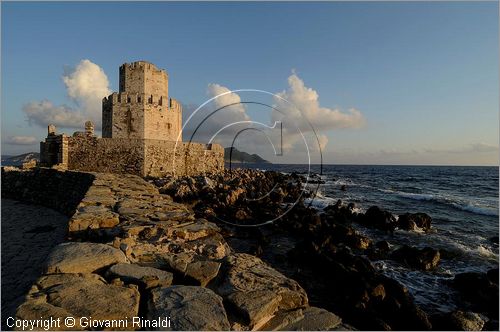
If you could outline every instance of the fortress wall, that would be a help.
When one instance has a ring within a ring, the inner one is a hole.
[[[146,140],[144,148],[145,155],[144,170],[144,174],[148,176],[159,177],[169,174],[173,174],[177,176],[186,175],[197,175],[205,173],[218,173],[224,170],[224,150],[221,145],[215,144],[211,145],[208,150],[206,144],[194,143],[189,144],[180,142],[176,147],[174,141]]]
[[[69,150],[68,169],[93,172],[114,173],[126,173],[138,175],[142,175],[144,151],[143,141],[138,139],[97,138],[71,137],[68,144]]]
[[[93,174],[45,168],[37,168],[27,171],[2,167],[1,176],[2,181],[1,192],[2,198],[12,199],[44,206],[58,211],[66,215],[71,216],[75,211],[77,206],[85,195],[95,178]]]
[[[178,125],[178,119],[181,117],[177,110],[169,108],[169,101],[164,96],[160,97],[153,95],[154,103],[145,105],[144,110],[144,139],[153,139],[173,141],[177,140],[178,134],[180,129]]]
[[[206,173],[221,172],[224,168],[224,149],[218,143],[207,147],[207,144],[193,143],[189,144],[180,142],[176,147],[175,141],[130,139],[70,137],[68,144],[69,154],[68,169],[91,172],[132,174],[142,176],[160,177],[168,174],[183,175],[196,175]]]

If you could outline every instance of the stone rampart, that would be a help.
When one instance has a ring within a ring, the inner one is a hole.
[[[44,168],[34,168],[33,170],[27,171],[16,169],[11,169],[2,167],[1,175],[2,184],[1,197],[41,205],[53,209],[70,216],[74,213],[77,206],[81,201],[94,179],[94,175],[89,173],[85,173]]]

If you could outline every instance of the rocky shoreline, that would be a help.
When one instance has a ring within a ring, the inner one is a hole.
[[[163,178],[151,180],[162,192],[170,195],[176,201],[192,205],[197,216],[217,223],[228,235],[228,242],[241,251],[257,255],[281,272],[297,281],[306,291],[312,304],[332,311],[341,316],[344,322],[357,329],[380,330],[396,329],[401,330],[498,330],[498,268],[480,273],[464,273],[456,276],[448,285],[460,294],[461,306],[452,312],[426,312],[416,304],[407,287],[377,271],[371,261],[382,259],[392,259],[412,269],[432,273],[447,254],[431,247],[420,248],[414,244],[398,246],[386,241],[377,241],[357,232],[355,225],[377,229],[390,233],[397,229],[423,233],[432,232],[432,218],[424,213],[407,213],[397,216],[376,206],[371,207],[364,213],[358,213],[353,203],[345,204],[340,201],[321,210],[312,208],[304,200],[314,195],[315,184],[322,181],[313,176],[309,183],[309,190],[302,191],[306,179],[299,174],[286,175],[271,171],[266,172],[240,169],[226,172],[224,177]],[[271,225],[256,227],[234,227],[229,223],[219,222],[228,220],[241,225],[254,225],[281,215],[291,203],[295,207]],[[263,197],[270,191],[269,195],[258,201],[252,201],[256,197]]]
[[[43,272],[17,310],[17,318],[34,319],[41,317],[91,316],[99,321],[138,316],[147,318],[170,317],[172,330],[327,330],[334,329],[407,330],[451,329],[465,330],[498,329],[498,269],[482,274],[456,275],[452,285],[464,296],[463,308],[449,313],[427,313],[418,306],[405,286],[377,271],[369,260],[379,256],[391,257],[415,269],[432,270],[440,262],[440,252],[431,248],[395,247],[386,242],[377,242],[357,232],[352,225],[357,223],[391,232],[396,228],[430,230],[432,219],[424,214],[408,214],[397,217],[375,206],[363,214],[356,213],[353,205],[339,202],[318,212],[303,201],[311,194],[303,190],[304,179],[301,175],[245,170],[227,171],[219,176],[143,179],[136,176],[44,170],[23,171],[2,169],[2,197],[42,204],[71,215],[66,242],[55,247],[44,264]],[[43,195],[44,185],[50,180],[57,184],[56,192],[62,191],[68,178],[75,193],[54,202]],[[81,323],[78,328],[89,329]]]

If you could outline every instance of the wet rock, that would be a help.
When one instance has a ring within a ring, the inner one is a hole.
[[[499,236],[495,236],[493,237],[492,237],[489,239],[491,243],[492,242],[494,244],[498,245],[499,243]]]
[[[406,214],[400,215],[397,222],[399,228],[405,230],[411,231],[415,231],[419,228],[426,232],[427,232],[431,229],[431,225],[432,219],[430,216],[425,213],[416,213],[412,214],[407,212]]]
[[[390,212],[383,210],[376,206],[371,206],[366,212],[361,220],[362,223],[369,227],[377,228],[383,230],[387,230],[391,231],[394,230],[397,224],[396,218]]]
[[[220,283],[216,289],[217,293],[222,295],[226,299],[242,313],[246,316],[248,325],[257,325],[264,319],[273,315],[277,309],[288,310],[306,306],[308,301],[305,291],[293,280],[287,278],[263,262],[257,257],[246,254],[235,254],[227,257],[224,263],[224,268],[225,272]]]
[[[370,238],[367,237],[362,235],[357,234],[351,237],[350,236],[350,241],[349,241],[353,248],[364,250],[368,249],[372,243]]]
[[[408,266],[426,271],[436,268],[440,260],[440,255],[439,250],[434,249],[427,247],[422,249],[414,248],[406,245],[394,251],[391,256],[395,260],[407,264]]]
[[[209,289],[195,286],[173,286],[166,288],[155,288],[151,290],[151,296],[148,303],[148,318],[155,319],[169,317],[171,321],[171,329],[188,331],[193,330],[199,330],[203,331],[212,330],[229,330],[230,327],[224,307],[222,303],[222,298]]]
[[[140,294],[136,289],[111,285],[106,283],[104,279],[94,274],[53,274],[41,277],[36,283],[37,288],[32,290],[28,296],[27,301],[18,308],[16,316],[22,319],[29,319],[34,313],[41,314],[45,313],[58,317],[67,313],[78,321],[80,316],[100,320],[123,319],[128,320],[128,326],[132,326],[131,318],[138,315],[139,301]],[[123,330],[131,329],[124,326]],[[50,316],[41,316],[46,319]]]
[[[119,278],[125,282],[137,284],[147,288],[160,286],[165,287],[172,285],[173,274],[169,272],[150,267],[145,267],[135,264],[127,264],[119,263],[110,267],[106,273],[109,278]]]
[[[45,273],[91,273],[117,263],[127,263],[127,259],[122,251],[105,244],[82,242],[68,242],[59,245],[50,253],[45,263]]]

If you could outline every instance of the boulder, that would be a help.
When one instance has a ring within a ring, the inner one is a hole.
[[[498,320],[499,306],[499,291],[498,284],[495,284],[489,280],[488,276],[484,273],[472,272],[468,272],[462,273],[456,275],[453,281],[453,286],[460,292],[463,297],[473,304],[473,308],[482,312],[487,312],[490,316],[490,317]]]
[[[191,241],[195,240],[212,235],[220,231],[219,227],[214,224],[209,222],[204,219],[197,219],[195,222],[187,225],[175,228],[172,231],[176,237],[183,239],[187,241]]]
[[[195,261],[188,264],[186,269],[185,276],[187,276],[193,280],[195,280],[199,285],[204,287],[212,280],[218,275],[221,263],[213,261],[207,260],[198,260],[200,261]]]
[[[277,310],[289,310],[304,307],[308,304],[307,295],[297,282],[284,276],[254,256],[246,254],[235,254],[227,257],[223,264],[225,272],[221,281],[216,290],[221,295],[241,313],[245,318],[247,325],[252,326],[261,325],[271,318]]]
[[[397,224],[396,218],[390,212],[383,210],[376,206],[372,206],[366,211],[364,215],[361,219],[362,223],[369,227],[377,228],[382,230],[386,230],[393,231]]]
[[[260,328],[260,330],[267,331],[287,330],[286,327],[304,318],[303,309],[297,309],[291,310],[281,311],[277,312],[274,317],[273,317]]]
[[[440,260],[440,254],[439,250],[434,249],[427,247],[422,249],[414,248],[406,245],[394,251],[391,256],[395,260],[407,264],[408,266],[426,271],[436,268]]]
[[[229,330],[230,326],[227,317],[222,301],[222,298],[209,289],[196,286],[173,286],[166,288],[161,287],[152,289],[150,298],[148,302],[148,311],[147,315],[149,319],[155,319],[169,317],[171,322],[170,330],[182,330],[186,331],[197,330],[203,331],[212,330]]]
[[[126,263],[127,259],[124,253],[120,250],[105,244],[82,242],[68,242],[56,246],[49,255],[45,263],[45,273],[91,273],[117,263]]]
[[[129,264],[119,263],[110,267],[106,273],[107,277],[112,278],[119,278],[124,282],[137,284],[147,288],[156,287],[158,286],[167,287],[172,284],[173,274],[169,272],[150,267],[145,267],[135,264]]]
[[[228,245],[222,235],[218,233],[215,233],[212,235],[197,239],[193,241],[186,242],[185,249],[192,251],[196,253],[209,259],[218,260],[224,258],[232,251]]]
[[[391,246],[389,242],[384,240],[380,241],[378,241],[375,245],[375,246],[378,250],[386,252],[389,251]]]
[[[105,280],[96,274],[68,274],[54,274],[43,276],[37,280],[36,285],[28,295],[27,301],[18,308],[16,316],[21,319],[31,319],[36,313],[36,318],[64,317],[73,316],[78,323],[80,316],[97,320],[127,320],[127,326],[122,326],[121,330],[130,330],[132,317],[138,315],[140,295],[135,288],[123,287],[107,284]],[[76,325],[77,329],[83,327]]]
[[[397,222],[399,228],[404,230],[415,231],[419,228],[426,232],[430,230],[431,226],[432,218],[425,213],[416,213],[412,214],[407,212],[406,214],[400,215]]]
[[[433,327],[435,330],[456,331],[481,331],[485,325],[485,321],[476,313],[470,312],[466,312],[458,310],[450,313],[434,315],[433,320]]]

